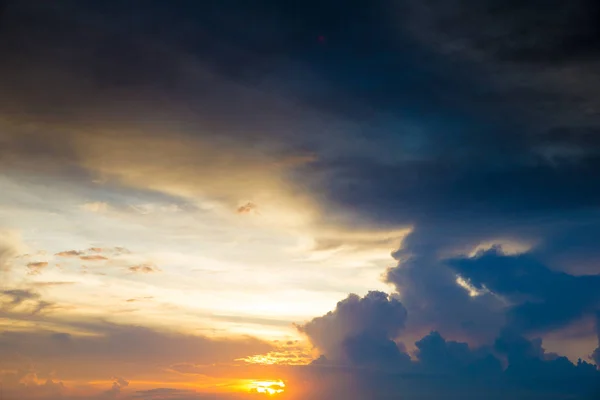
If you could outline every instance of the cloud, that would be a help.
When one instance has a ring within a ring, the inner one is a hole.
[[[74,250],[70,250],[68,251],[64,251],[56,253],[55,255],[59,257],[78,257],[82,255],[82,252],[80,251]]]
[[[0,378],[2,382],[5,396],[17,398],[36,399],[36,398],[49,399],[64,398],[65,394],[65,385],[60,381],[56,381],[51,378],[41,378],[35,369],[31,367],[5,371],[0,372]]]
[[[600,81],[597,73],[598,35],[594,22],[600,12],[597,3],[589,0],[576,0],[568,3],[556,1],[509,4],[500,0],[470,1],[455,0],[449,1],[431,0],[423,1],[409,0],[403,16],[409,30],[419,41],[444,54],[468,60],[480,68],[479,73],[485,73],[493,79],[496,85],[503,85],[502,89],[497,89],[502,97],[513,97],[515,106],[525,106],[524,113],[535,114],[542,124],[549,125],[566,121],[580,126],[587,121],[596,121],[599,99],[596,90]]]
[[[600,314],[599,312],[596,316],[596,325],[598,341],[598,348],[592,353],[591,357],[596,363],[596,364],[600,366]]]
[[[452,341],[447,341],[437,332],[432,332],[415,343],[417,348],[416,355],[420,366],[423,370],[431,372],[451,374],[464,373],[470,374],[493,375],[502,372],[502,363],[493,355],[489,349],[483,348],[472,351],[467,343]]]
[[[18,354],[34,362],[41,369],[52,371],[63,380],[91,381],[101,379],[109,379],[115,375],[127,377],[131,379],[142,377],[144,379],[163,379],[166,367],[178,363],[188,363],[205,365],[231,362],[235,359],[267,352],[272,348],[268,343],[249,337],[227,338],[212,338],[184,334],[171,331],[160,331],[137,326],[121,325],[99,322],[73,322],[49,318],[46,322],[53,322],[52,326],[55,330],[17,331],[5,331],[0,334],[0,359],[9,360],[10,354]],[[5,368],[11,365],[0,362],[0,367]]]
[[[388,271],[386,280],[399,292],[391,298],[381,293],[345,299],[333,312],[300,327],[331,360],[356,366],[405,363],[408,356],[397,341],[402,335],[420,336],[436,329],[416,343],[419,368],[449,370],[451,364],[466,368],[479,361],[472,346],[491,343],[501,335],[541,334],[574,323],[597,310],[597,276],[576,276],[598,273],[596,208],[600,200],[598,120],[597,4],[586,0],[515,3],[498,0],[405,0],[398,14],[385,1],[344,7],[329,2],[304,9],[241,4],[224,13],[202,4],[177,8],[155,2],[135,12],[136,26],[131,25],[131,10],[75,2],[44,4],[17,2],[6,9],[12,18],[3,20],[0,72],[6,79],[0,100],[5,112],[0,117],[0,165],[7,174],[74,183],[91,193],[82,210],[105,214],[114,199],[96,195],[102,192],[159,193],[173,202],[214,203],[212,211],[246,209],[248,197],[261,206],[261,218],[240,219],[234,223],[267,222],[282,227],[302,227],[314,233],[314,251],[383,249],[385,254],[402,243],[397,266]],[[93,328],[94,339],[72,339],[117,359],[120,352],[99,343],[117,336],[135,349],[138,337],[156,338],[149,333]],[[497,240],[523,242],[526,254],[511,256],[487,252],[473,258],[456,256]],[[35,314],[49,307],[39,297],[19,297],[17,292],[3,296]],[[569,369],[563,360],[546,360],[541,352],[527,368]],[[397,390],[393,383],[365,374],[375,391]],[[523,340],[502,338],[507,344],[497,357],[508,357]],[[102,261],[104,256],[70,251],[56,255]],[[367,233],[360,237],[337,235],[344,225]],[[415,228],[409,237],[384,235],[408,226]],[[8,269],[10,257],[0,248],[0,268]],[[481,295],[471,297],[457,279],[477,289]],[[131,272],[150,272],[154,267],[133,266]],[[311,41],[317,34],[327,37],[326,45]],[[450,385],[442,378],[430,387]],[[352,29],[341,29],[335,21],[342,21]],[[415,39],[428,47],[416,48]],[[530,343],[527,351],[541,347]]]
[[[97,213],[101,213],[105,212],[109,210],[109,206],[108,203],[104,202],[90,202],[92,203],[87,203],[82,206],[83,209],[90,212]]]
[[[141,264],[139,265],[131,266],[127,269],[131,272],[136,273],[140,273],[145,274],[152,273],[160,271],[157,267],[151,264]]]
[[[7,312],[24,312],[30,315],[36,315],[55,307],[55,303],[43,300],[40,294],[30,289],[10,289],[6,290],[0,291],[0,297],[6,297],[10,300],[7,302],[0,302],[0,310]]]
[[[238,207],[236,211],[239,214],[247,214],[257,210],[257,205],[251,202],[249,202],[239,207]]]
[[[34,282],[31,284],[35,287],[49,287],[58,286],[73,285],[77,282],[71,281],[47,281],[45,282]]]
[[[103,397],[104,397],[108,399],[116,399],[121,392],[121,390],[129,385],[129,382],[122,378],[115,378],[111,388],[103,393]]]
[[[473,347],[464,342],[447,340],[437,332],[431,332],[417,341],[413,360],[398,359],[392,360],[386,357],[369,358],[369,369],[352,357],[338,358],[338,363],[332,363],[325,358],[321,358],[309,367],[317,375],[331,374],[329,379],[317,387],[329,394],[317,394],[315,398],[390,399],[400,393],[407,399],[437,398],[458,399],[473,396],[500,399],[514,398],[541,399],[551,396],[558,398],[587,398],[600,392],[600,373],[594,365],[581,360],[575,365],[566,358],[545,351],[541,339],[529,339],[504,329],[490,346]],[[384,295],[369,294],[363,299],[350,297],[351,301],[344,305],[345,299],[334,311],[315,319],[313,323],[321,325],[331,341],[337,341],[337,347],[342,347],[346,341],[348,326],[353,326],[349,331],[369,332],[374,326],[371,322],[379,322],[375,326],[402,324],[407,317],[405,310],[400,316]],[[322,341],[323,333],[305,332],[314,345]],[[339,398],[331,394],[347,386],[351,385],[348,391],[339,392]],[[359,348],[366,352],[375,348],[364,343]],[[385,335],[379,335],[379,346],[387,342]],[[371,305],[367,299],[373,296],[379,300]],[[346,319],[338,317],[346,312],[353,316]],[[403,333],[394,328],[394,332],[402,339]],[[336,347],[332,342],[325,349]],[[358,326],[353,324],[359,321],[363,322]],[[387,347],[387,354],[393,353]]]
[[[321,317],[317,317],[303,325],[298,326],[299,330],[307,335],[313,344],[329,359],[333,361],[346,361],[358,364],[371,364],[385,361],[392,363],[399,362],[408,358],[398,347],[394,341],[404,327],[406,316],[406,310],[399,300],[382,292],[371,291],[363,298],[356,295],[351,295],[338,303],[335,310]]]
[[[47,262],[31,262],[27,264],[27,267],[29,271],[28,273],[31,275],[37,275],[41,273],[43,269],[47,267],[49,263]]]
[[[484,343],[493,340],[505,323],[505,304],[499,299],[489,293],[484,293],[476,297],[457,283],[457,275],[441,261],[437,253],[444,248],[445,244],[435,242],[436,236],[430,236],[428,231],[416,230],[403,243],[403,247],[395,255],[399,262],[397,267],[391,268],[387,271],[386,280],[393,284],[398,292],[410,315],[406,328],[418,336],[432,330],[438,331],[443,335],[466,338],[475,343]],[[459,242],[460,238],[453,236],[451,240]]]
[[[10,303],[13,307],[19,305],[28,300],[37,299],[40,297],[38,293],[29,290],[21,289],[12,289],[10,290],[6,290],[2,291],[2,294],[11,298],[12,299]]]
[[[184,399],[185,398],[195,398],[192,396],[196,396],[195,392],[190,390],[186,390],[170,388],[156,388],[147,390],[137,391],[133,398],[151,399],[158,398],[163,399],[167,399],[175,397]]]
[[[108,258],[104,256],[100,255],[83,255],[79,257],[81,260],[88,261],[104,261],[108,260]]]
[[[521,332],[540,332],[565,326],[587,315],[592,315],[600,306],[600,275],[576,276],[551,270],[527,254],[509,256],[504,254],[498,249],[492,249],[471,258],[454,259],[448,262],[452,269],[465,278],[478,289],[484,288],[503,298],[511,305],[508,309],[508,323],[511,328]]]
[[[9,274],[11,267],[11,263],[14,257],[17,256],[21,248],[23,247],[17,235],[13,231],[0,230],[0,276]],[[3,276],[3,280],[7,278],[7,276]]]

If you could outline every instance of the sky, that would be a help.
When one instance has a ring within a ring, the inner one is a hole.
[[[1,0],[0,9],[0,400],[215,400],[276,398],[297,400],[476,399],[597,399],[600,394],[600,113],[600,5],[594,0],[373,0],[368,2],[244,0]]]

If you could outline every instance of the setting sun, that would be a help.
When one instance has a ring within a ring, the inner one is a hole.
[[[249,386],[250,392],[257,393],[272,395],[283,393],[285,389],[285,383],[280,380],[278,381],[252,381]]]

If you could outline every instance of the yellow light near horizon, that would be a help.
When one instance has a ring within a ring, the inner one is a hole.
[[[269,395],[274,395],[282,393],[285,391],[285,383],[280,380],[278,381],[252,381],[249,386],[249,391],[255,393],[259,393]]]

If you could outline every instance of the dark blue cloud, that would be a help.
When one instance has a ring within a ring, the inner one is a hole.
[[[511,305],[508,311],[509,320],[508,324],[513,328],[523,332],[540,331],[563,326],[587,315],[592,315],[600,306],[600,275],[588,276],[574,276],[561,272],[552,271],[527,254],[512,256],[503,255],[500,250],[494,249],[471,258],[458,259],[449,261],[449,265],[459,274],[469,280],[472,285],[481,290],[486,289],[503,298]]]
[[[365,335],[374,326],[364,323],[362,335],[368,336],[367,340],[351,340],[349,352],[362,351],[361,357],[337,358],[335,363],[322,357],[310,367],[315,371],[327,371],[331,378],[328,383],[318,389],[329,387],[332,392],[348,384],[347,376],[351,376],[352,390],[337,397],[330,393],[327,398],[361,398],[388,399],[400,393],[408,399],[464,398],[469,396],[504,399],[512,398],[540,399],[549,397],[587,399],[599,392],[600,373],[594,365],[580,360],[575,365],[563,356],[545,352],[540,338],[531,340],[507,330],[502,331],[491,346],[473,347],[463,342],[447,340],[437,332],[432,332],[417,341],[413,360],[408,360],[402,345],[397,345],[389,335],[399,335],[396,340],[402,339],[402,332],[394,330],[388,331],[386,335]],[[348,344],[348,336],[356,339],[356,335],[339,335],[339,332],[347,332],[349,317],[339,318],[344,314],[354,315],[353,322],[367,319],[371,312],[379,318],[388,315],[387,326],[404,323],[405,314],[398,315],[394,310],[402,305],[394,300],[386,300],[385,294],[372,292],[363,299],[353,296],[339,304],[335,310],[310,322],[302,329],[315,344],[323,343],[323,335],[331,339],[322,350],[329,353],[334,340],[340,340],[343,346]],[[397,353],[404,354],[406,358],[396,357]],[[323,330],[316,330],[318,324]]]
[[[600,314],[599,312],[596,316],[596,326],[598,338],[598,347],[594,352],[592,355],[592,359],[596,362],[597,365],[600,365]]]

